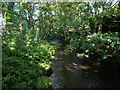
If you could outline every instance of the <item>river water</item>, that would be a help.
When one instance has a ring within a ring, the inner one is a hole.
[[[61,46],[59,43],[58,47],[57,51],[56,49],[55,59],[52,61],[54,70],[53,71],[52,75],[50,76],[52,80],[52,88],[120,88],[120,74],[118,66],[111,66],[111,64],[109,65],[103,65],[99,62],[101,61],[94,62],[96,61],[91,62],[91,60],[87,60],[83,57],[79,57],[78,59],[74,53],[72,54],[61,54],[61,50],[62,51],[64,50],[64,46]],[[73,65],[73,62],[77,63],[75,64],[77,65]]]

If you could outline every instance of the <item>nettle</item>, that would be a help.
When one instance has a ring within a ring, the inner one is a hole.
[[[91,35],[87,35],[86,39],[84,40],[86,41],[83,41],[82,45],[83,46],[79,47],[85,51],[84,55],[93,55],[97,56],[96,55],[100,58],[103,59],[107,59],[108,57],[112,57],[117,54],[117,53],[120,49],[120,40],[118,36],[118,33],[116,32],[112,33],[114,32],[105,33],[97,32],[99,33],[95,33]]]

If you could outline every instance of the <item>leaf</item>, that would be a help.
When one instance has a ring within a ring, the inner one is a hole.
[[[77,53],[78,58],[80,56],[85,56],[85,53],[80,53],[82,54]]]
[[[8,25],[12,25],[14,23],[9,22],[5,23]]]
[[[10,16],[6,16],[6,19],[11,19],[11,17]]]
[[[105,55],[101,58],[103,59],[107,59],[107,55]]]

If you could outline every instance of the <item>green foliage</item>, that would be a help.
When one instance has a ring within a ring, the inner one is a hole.
[[[52,51],[55,47],[54,46],[50,46],[50,44],[46,42],[47,43],[41,43],[36,46],[36,48],[31,45],[26,46],[22,46],[18,48],[17,47],[19,46],[14,45],[17,43],[7,44],[9,45],[3,44],[3,64],[3,71],[4,71],[2,75],[3,75],[3,88],[31,88],[35,87],[35,84],[34,84],[41,74],[42,75],[48,75],[49,71],[53,70],[51,69],[52,63],[51,64],[50,59],[52,56]],[[15,49],[10,49],[13,48]]]
[[[73,35],[70,40],[70,44],[67,45],[67,47],[68,49],[64,51],[67,52],[71,52],[77,49],[78,49],[80,41],[80,37],[74,34]]]
[[[36,87],[39,88],[49,88],[51,85],[51,79],[48,77],[42,76],[40,77],[39,77],[36,83]]]
[[[2,84],[3,82],[3,88],[28,88],[30,84],[31,86],[32,85],[34,80],[38,77],[39,77],[40,74],[42,74],[41,69],[37,64],[33,64],[29,62],[31,61],[25,60],[23,60],[19,58],[14,56],[15,57],[11,56],[13,57],[8,57],[4,55],[3,56],[3,72],[4,70],[3,75],[3,79]],[[32,83],[29,83],[29,81],[31,81],[32,79]],[[22,83],[23,86],[21,86]],[[20,87],[19,85],[20,84]]]
[[[48,75],[50,70],[52,70],[52,64],[50,60],[50,59],[54,58],[53,53],[56,48],[55,46],[48,44],[50,43],[46,42],[56,38],[63,40],[67,44],[67,48],[66,52],[72,52],[77,50],[78,51],[77,56],[82,56],[89,57],[90,55],[97,56],[102,59],[107,59],[108,57],[112,57],[117,56],[117,60],[119,60],[120,43],[120,39],[117,32],[116,33],[110,32],[108,33],[109,30],[107,30],[107,33],[99,33],[104,31],[105,30],[102,25],[106,24],[104,20],[110,19],[111,21],[107,29],[111,28],[114,23],[114,27],[118,27],[120,26],[113,22],[115,22],[119,21],[120,13],[120,6],[116,4],[113,8],[111,3],[106,3],[100,2],[92,3],[86,2],[74,3],[70,2],[70,3],[65,2],[47,3],[41,5],[40,3],[30,3],[32,2],[27,3],[23,2],[17,3],[18,2],[14,3],[13,2],[9,3],[3,2],[2,5],[2,15],[6,20],[6,24],[4,30],[3,28],[2,38],[3,46],[2,44],[3,64],[3,79],[2,84],[3,82],[3,88],[31,88],[38,87],[40,88],[45,87],[45,88],[49,87],[50,83],[50,81],[48,77],[43,77]],[[39,11],[36,15],[35,13],[39,8]],[[33,17],[37,16],[37,18],[36,19]],[[112,17],[116,18],[117,19],[112,19]],[[37,84],[36,82],[37,79]]]
[[[76,54],[79,58],[80,56],[89,57],[89,56],[84,53],[76,53]]]
[[[82,46],[80,48],[84,50],[86,55],[87,53],[88,55],[91,54],[96,56],[97,54],[100,58],[105,59],[109,58],[107,57],[112,57],[117,54],[120,49],[120,40],[118,36],[118,33],[117,32],[113,33],[112,32],[101,34],[103,33],[97,32],[99,33],[94,33],[91,35],[87,35],[87,36],[84,42],[82,42]]]

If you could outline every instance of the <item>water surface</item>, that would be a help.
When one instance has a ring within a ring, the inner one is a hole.
[[[101,65],[99,61],[95,62],[93,59],[93,63],[91,60],[85,60],[84,57],[77,58],[75,54],[61,54],[61,50],[62,51],[64,50],[64,46],[59,45],[57,50],[56,51],[55,59],[52,61],[54,70],[51,76],[52,82],[52,88],[120,88],[120,80],[119,75],[120,75],[118,67],[110,66]],[[74,62],[78,65],[73,65],[73,63]]]

